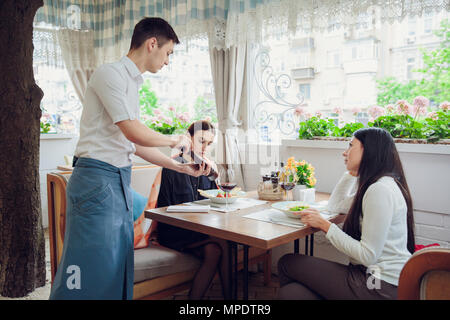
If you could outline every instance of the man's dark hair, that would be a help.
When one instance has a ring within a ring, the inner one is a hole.
[[[168,22],[161,18],[155,17],[145,17],[137,23],[134,29],[130,46],[130,50],[139,48],[147,39],[154,37],[156,38],[158,43],[158,47],[161,47],[171,39],[175,44],[179,44],[179,40],[175,32]]]

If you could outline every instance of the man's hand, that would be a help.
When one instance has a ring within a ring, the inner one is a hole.
[[[210,167],[218,173],[218,171],[217,164],[213,161],[205,157],[203,157],[203,158]],[[206,175],[209,175],[209,171],[208,174]]]
[[[172,149],[172,157],[176,157],[177,156],[181,153],[187,153],[191,150],[192,146],[192,142],[190,138],[186,135],[179,135],[177,136],[172,136],[172,143],[170,146]]]
[[[175,170],[181,173],[183,173],[196,177],[200,177],[198,176],[205,175],[205,176],[209,175],[211,168],[212,167],[205,162],[204,162],[200,165],[199,165],[198,169],[196,169],[198,165],[196,164],[186,165],[188,164],[179,164],[178,166]]]

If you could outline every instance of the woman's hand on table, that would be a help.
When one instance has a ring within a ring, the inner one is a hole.
[[[327,233],[330,226],[331,226],[331,222],[325,219],[320,215],[319,211],[315,209],[310,208],[303,210],[300,214],[301,218],[301,222],[305,224],[310,227],[317,228]]]

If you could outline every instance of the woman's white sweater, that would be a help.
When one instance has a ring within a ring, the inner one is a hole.
[[[400,273],[404,265],[411,255],[407,248],[407,208],[405,200],[399,188],[392,177],[382,177],[376,182],[370,185],[363,197],[362,204],[361,233],[361,240],[357,241],[343,231],[335,224],[331,224],[326,236],[335,247],[349,257],[352,264],[361,264],[367,267],[376,278],[397,286]],[[357,179],[346,173],[335,187],[329,201],[328,210],[337,213],[348,213],[351,204],[356,191]]]

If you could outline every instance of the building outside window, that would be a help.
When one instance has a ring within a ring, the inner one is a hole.
[[[408,59],[407,57],[406,70],[406,79],[408,80],[412,80],[413,78],[413,71],[415,68],[415,58],[413,57],[409,57]]]
[[[409,37],[417,35],[416,34],[417,25],[417,21],[416,17],[409,17],[408,20],[408,35]]]
[[[299,91],[306,101],[311,99],[311,85],[309,84],[299,84]]]
[[[427,12],[429,13],[424,13],[423,28],[424,35],[425,34],[430,34],[432,33],[433,25],[433,16],[432,12]]]
[[[262,128],[260,141],[279,143],[274,137],[277,132],[281,139],[296,137],[295,129],[289,130],[292,121],[298,126],[299,118],[295,118],[294,110],[300,106],[312,115],[319,111],[324,115],[328,115],[338,108],[343,110],[342,118],[348,121],[354,120],[354,114],[352,110],[361,109],[365,112],[377,103],[377,80],[388,76],[396,78],[400,82],[404,83],[419,76],[415,71],[421,64],[421,49],[432,50],[439,45],[417,36],[418,26],[427,32],[433,25],[438,26],[441,20],[449,17],[447,13],[432,16],[425,14],[421,17],[407,18],[401,22],[393,24],[383,23],[372,24],[366,17],[362,17],[358,30],[365,32],[363,37],[331,22],[325,32],[314,31],[307,34],[300,32],[296,36],[288,35],[280,37],[275,41],[267,36],[263,44],[255,44],[250,51],[254,52],[248,58],[248,102],[250,127],[255,129]],[[267,54],[264,60],[268,64],[263,66],[271,77],[258,81],[258,73],[255,69],[262,71],[262,67],[255,57],[264,50]],[[260,122],[252,120],[258,118],[254,110],[260,110],[264,106],[266,122]],[[307,50],[302,50],[300,45],[306,37],[313,45]],[[285,72],[278,72],[281,61],[292,61],[291,66],[287,62]],[[277,85],[278,80],[283,80],[288,86]],[[405,43],[405,39],[414,38],[414,43]],[[280,90],[274,90],[271,86]]]
[[[188,45],[184,44],[177,45],[168,65],[156,74],[144,73],[142,77],[150,83],[150,90],[154,92],[158,102],[158,108],[164,111],[173,106],[179,114],[184,114],[185,121],[192,121],[202,118],[210,119],[214,122],[218,120],[215,105],[214,89],[210,65],[209,52],[207,39],[200,39],[194,41],[190,41]],[[59,61],[58,66],[51,63],[47,52],[56,50],[46,50],[46,46],[53,45],[58,46],[56,39],[50,39],[53,35],[53,31],[35,27],[34,36],[34,48],[33,66],[36,82],[44,92],[44,96],[41,102],[42,115],[41,122],[51,124],[48,133],[59,133],[78,134],[82,109],[82,105],[75,91],[61,57],[54,59]],[[195,81],[192,80],[195,74]]]
[[[327,53],[327,65],[329,68],[333,68],[340,67],[340,54],[339,50],[329,50]]]

